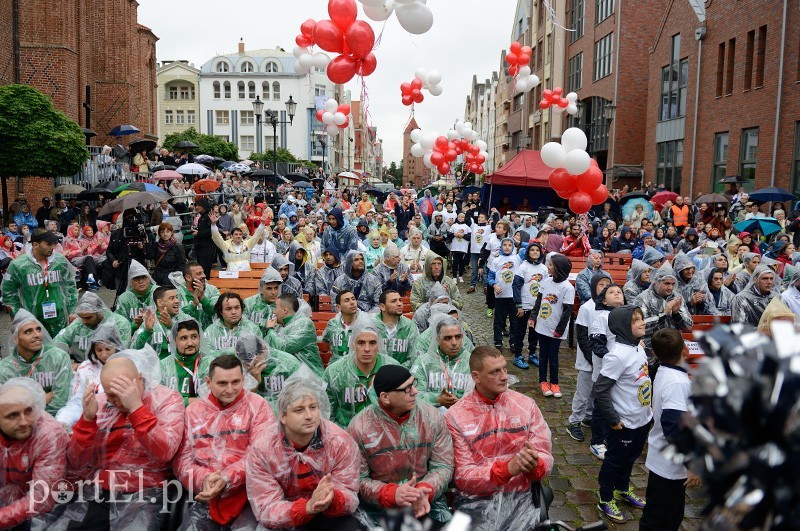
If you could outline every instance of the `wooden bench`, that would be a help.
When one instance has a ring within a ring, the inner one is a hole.
[[[331,349],[329,344],[325,342],[317,342],[317,346],[319,351],[319,353],[323,366],[323,367],[327,367],[329,363],[332,354]]]
[[[312,312],[311,317],[312,321],[317,322],[321,322],[327,324],[327,322],[335,318],[336,314],[332,312]]]
[[[233,292],[238,294],[244,299],[256,294],[259,292],[259,278],[239,278],[235,279],[213,278],[208,280],[210,284],[218,288],[221,293],[228,292]]]
[[[731,321],[731,316],[696,315],[692,316],[693,323],[691,331],[698,331],[709,330],[720,324],[729,324]]]
[[[247,271],[238,271],[238,278],[242,279],[245,278],[253,278],[260,279],[264,272],[264,269],[255,269]],[[211,279],[220,279],[220,270],[211,270]]]

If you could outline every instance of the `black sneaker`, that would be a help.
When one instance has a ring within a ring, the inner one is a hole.
[[[591,417],[586,417],[580,422],[581,426],[589,428],[591,427],[592,419]]]
[[[580,442],[584,441],[584,435],[579,423],[570,423],[567,429],[567,433],[575,440]]]

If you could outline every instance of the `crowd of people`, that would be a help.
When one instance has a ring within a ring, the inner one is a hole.
[[[731,220],[761,215],[738,193],[724,216],[679,198],[658,213],[658,223],[635,212],[625,220],[606,207],[584,219],[571,215],[485,207],[478,194],[391,192],[382,204],[368,195],[328,189],[300,196],[286,186],[274,208],[241,188],[243,180],[223,175],[217,194],[187,197],[176,181],[174,199],[102,219],[90,205],[43,203],[34,217],[23,200],[7,226],[2,297],[13,318],[8,354],[0,362],[0,460],[7,480],[0,485],[0,527],[89,529],[180,525],[180,529],[367,529],[388,509],[405,509],[439,529],[450,520],[452,507],[471,515],[473,529],[528,529],[546,513],[542,483],[553,467],[550,430],[534,399],[510,389],[505,352],[521,371],[537,366],[541,399],[560,399],[560,346],[575,316],[577,383],[565,429],[574,440],[584,441],[583,427],[592,427],[588,451],[602,461],[598,482],[598,508],[613,522],[627,519],[619,503],[643,510],[642,529],[678,529],[683,518],[684,492],[698,478],[662,454],[688,406],[687,350],[679,331],[691,331],[693,315],[726,315],[769,334],[772,319],[795,320],[800,304],[794,247],[800,228],[797,212],[775,236],[732,232]],[[493,320],[493,345],[477,345],[463,308],[466,297],[480,289],[485,293],[486,317]],[[256,293],[248,297],[216,288],[210,281],[214,267],[234,272],[263,269]],[[631,468],[649,442],[647,503],[630,484]],[[169,220],[190,206],[193,248],[187,253]],[[630,254],[627,278],[618,284],[604,269],[606,253]],[[329,298],[334,313],[319,336],[312,317],[321,300]],[[63,484],[81,492],[66,503],[49,493]],[[104,284],[118,293],[111,308],[96,291]],[[330,349],[330,359],[322,357],[317,340]],[[162,500],[182,502],[162,511]]]

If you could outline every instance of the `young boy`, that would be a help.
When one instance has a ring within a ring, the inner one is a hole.
[[[640,530],[678,530],[684,517],[686,486],[700,486],[700,478],[688,470],[683,465],[675,463],[661,454],[668,445],[668,439],[678,431],[682,414],[688,410],[688,406],[691,383],[685,368],[680,365],[684,360],[688,350],[678,330],[668,328],[655,332],[652,339],[653,351],[660,364],[658,377],[653,386],[653,415],[654,425],[649,435],[648,441],[649,449],[645,464],[649,471],[646,497],[649,502],[644,509],[640,523]]]
[[[501,243],[503,239],[509,237],[509,227],[508,222],[504,220],[499,220],[495,226],[495,232],[488,236],[483,246],[481,254],[482,258],[487,270],[487,284],[485,288],[487,311],[486,315],[490,318],[494,316],[495,302],[495,292],[488,283],[488,269],[491,265],[491,261],[499,255]]]
[[[621,523],[628,519],[618,506],[616,501],[621,501],[635,508],[645,508],[645,500],[636,495],[630,485],[630,476],[634,462],[641,454],[645,444],[652,415],[650,407],[652,395],[652,384],[648,372],[647,356],[639,341],[645,336],[644,314],[639,307],[623,306],[610,311],[608,319],[610,332],[615,335],[616,341],[613,349],[604,356],[601,371],[595,387],[598,407],[611,429],[607,437],[608,447],[599,474],[599,498],[598,509],[610,520]]]
[[[518,254],[523,257],[520,265],[515,271],[515,276],[512,288],[516,306],[517,336],[511,336],[510,346],[515,358],[514,363],[519,367],[531,364],[539,366],[539,360],[536,350],[538,337],[533,327],[528,325],[539,291],[541,282],[549,275],[547,267],[544,263],[544,256],[542,248],[538,242],[533,241]],[[523,343],[526,332],[528,336],[528,358],[526,363],[522,355]]]
[[[593,277],[589,283],[591,298],[580,306],[575,323],[577,342],[577,347],[575,367],[578,371],[575,393],[573,397],[571,414],[569,418],[568,434],[575,440],[580,442],[584,441],[584,435],[580,424],[587,419],[591,419],[593,410],[592,390],[593,386],[592,375],[592,357],[589,339],[589,329],[597,313],[596,305],[598,298],[613,281],[606,272],[601,272]]]
[[[520,265],[520,258],[514,252],[514,240],[507,237],[501,240],[499,254],[489,260],[489,270],[487,278],[489,289],[493,290],[495,297],[495,308],[493,328],[494,336],[494,346],[498,349],[503,349],[503,332],[506,326],[506,321],[510,321],[510,336],[513,338],[517,336],[517,330],[516,309],[514,304],[512,287],[516,268]]]

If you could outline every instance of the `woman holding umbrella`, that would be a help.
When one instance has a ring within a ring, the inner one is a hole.
[[[143,147],[140,151],[135,154],[133,158],[131,169],[132,172],[141,173],[149,173],[149,166],[150,162],[147,156],[147,148]]]

